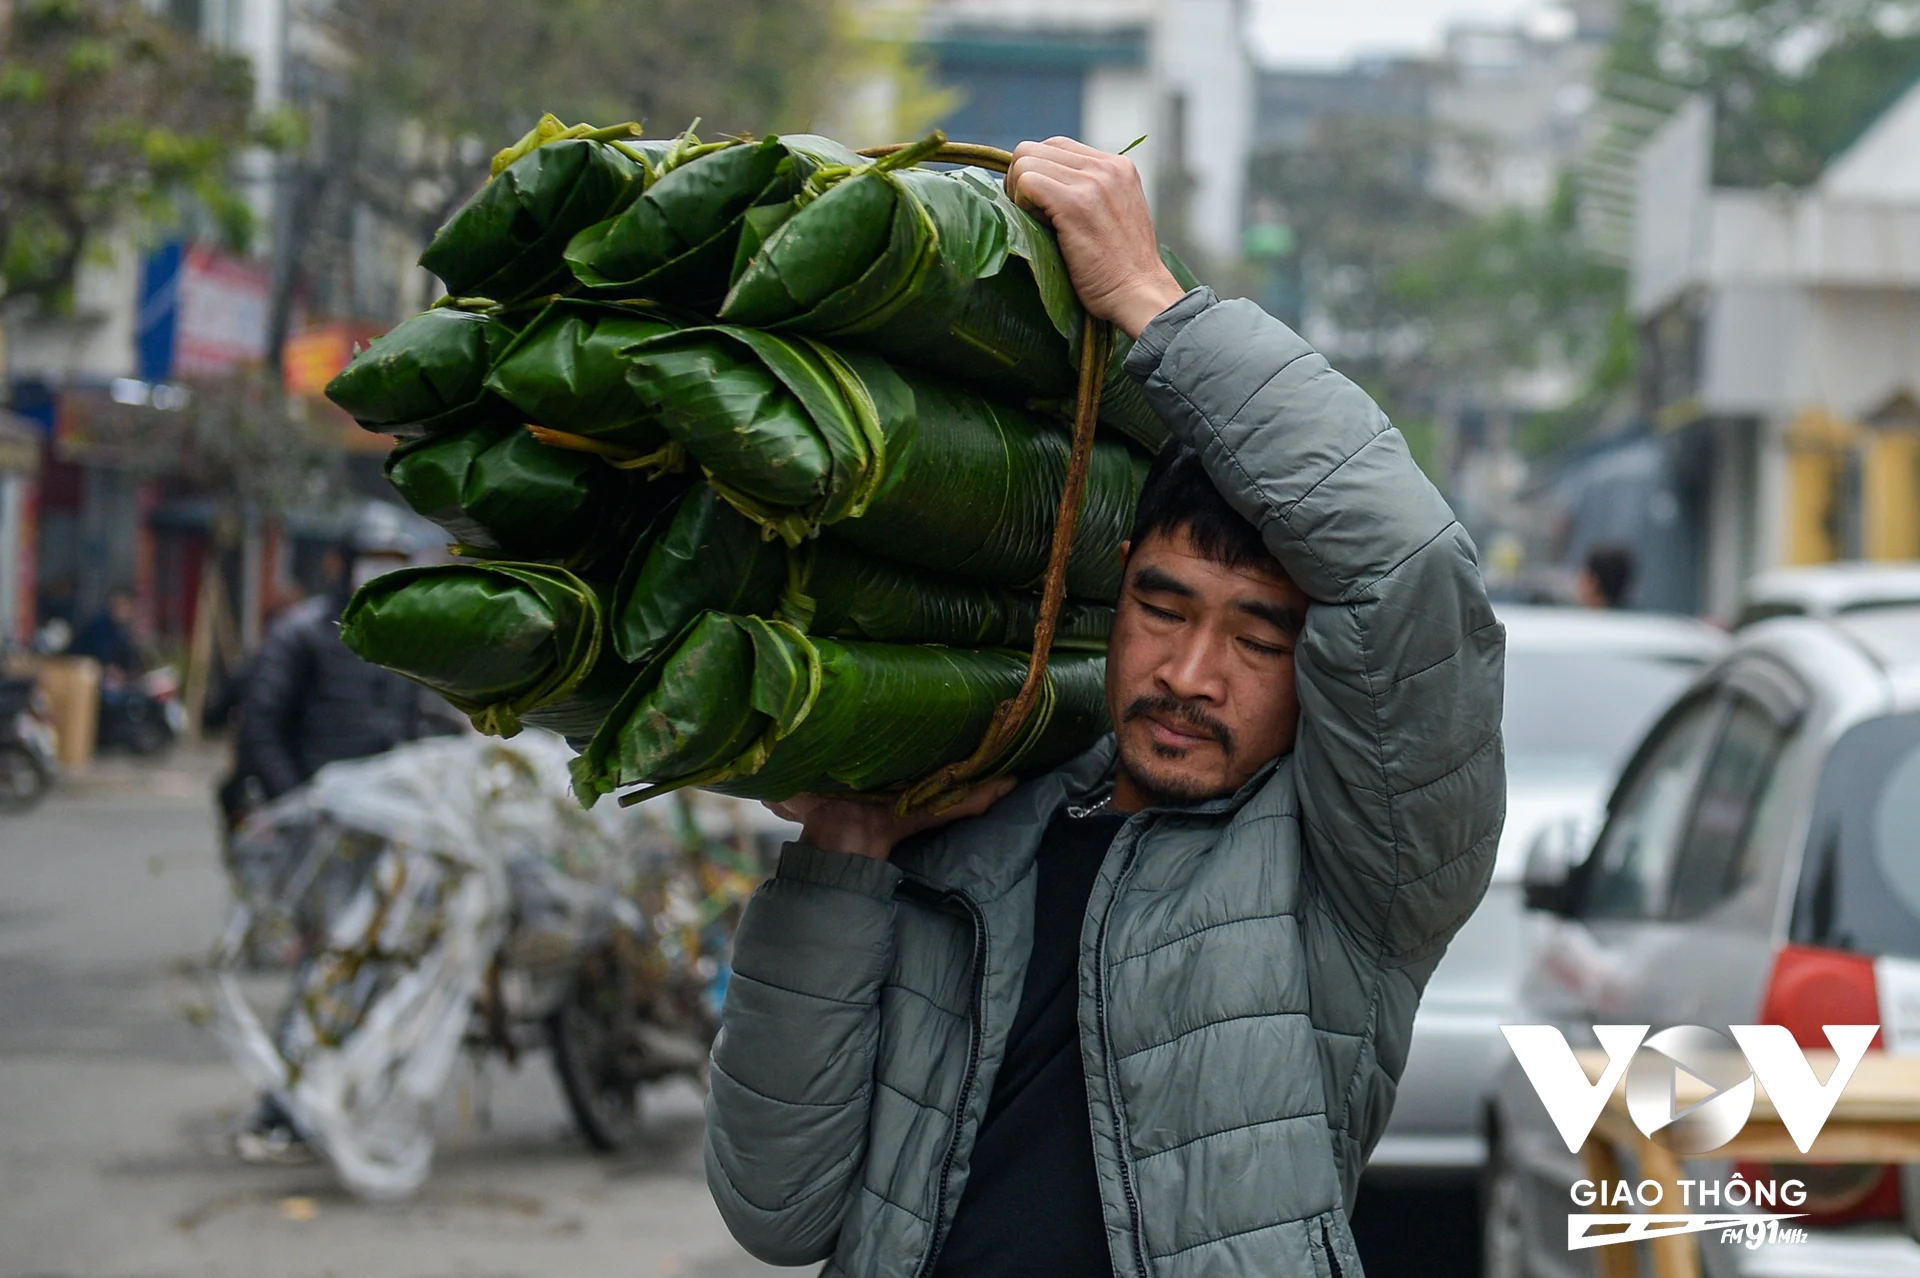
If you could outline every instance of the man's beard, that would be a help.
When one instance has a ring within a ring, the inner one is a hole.
[[[1122,725],[1150,715],[1214,740],[1220,745],[1229,770],[1235,751],[1233,735],[1228,727],[1193,703],[1166,694],[1142,695],[1133,701],[1121,717]],[[1150,758],[1130,758],[1123,734],[1120,762],[1135,788],[1150,806],[1186,806],[1219,797],[1222,792],[1186,777],[1159,775]],[[1149,750],[1154,757],[1171,760],[1178,757],[1181,752],[1150,743]]]

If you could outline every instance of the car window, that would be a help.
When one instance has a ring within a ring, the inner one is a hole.
[[[1697,675],[1704,663],[1696,659],[1599,651],[1531,651],[1513,647],[1507,654],[1503,733],[1510,776],[1529,780],[1559,778],[1600,780],[1614,776],[1657,717]]]
[[[1705,769],[1687,829],[1676,858],[1668,914],[1674,919],[1691,919],[1703,914],[1735,892],[1747,876],[1746,852],[1754,815],[1772,777],[1775,764],[1787,735],[1776,718],[1752,701],[1741,697],[1731,704]]]
[[[1587,870],[1580,912],[1585,917],[1599,919],[1655,918],[1664,915],[1670,873],[1686,827],[1706,749],[1721,703],[1703,697],[1669,721],[1620,790]]]
[[[1877,956],[1920,958],[1920,712],[1871,719],[1848,730],[1833,746],[1822,769],[1792,923],[1794,941]]]

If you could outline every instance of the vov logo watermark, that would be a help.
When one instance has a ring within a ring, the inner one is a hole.
[[[1774,1025],[1729,1026],[1734,1041],[1711,1029],[1681,1025],[1649,1035],[1648,1025],[1599,1025],[1592,1028],[1607,1058],[1599,1080],[1591,1082],[1563,1033],[1553,1026],[1500,1027],[1570,1153],[1579,1153],[1624,1077],[1627,1115],[1640,1132],[1681,1156],[1706,1154],[1729,1143],[1751,1119],[1757,1084],[1764,1086],[1783,1127],[1801,1153],[1808,1153],[1880,1028],[1876,1025],[1823,1026],[1838,1062],[1823,1083],[1788,1029]],[[1569,1249],[1584,1249],[1667,1235],[1722,1230],[1728,1241],[1744,1239],[1754,1246],[1781,1238],[1779,1223],[1805,1213],[1684,1215],[1643,1213],[1630,1216],[1569,1215]],[[1575,1206],[1770,1206],[1803,1204],[1805,1187],[1787,1181],[1786,1194],[1770,1183],[1680,1181],[1683,1203],[1665,1204],[1662,1185],[1652,1179],[1614,1191],[1585,1180],[1575,1186]],[[1682,1073],[1705,1083],[1708,1094],[1682,1107],[1675,1099]]]

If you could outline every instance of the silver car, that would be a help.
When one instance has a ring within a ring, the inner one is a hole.
[[[1523,919],[1520,882],[1524,849],[1542,829],[1570,817],[1597,817],[1617,769],[1652,722],[1728,645],[1723,633],[1697,621],[1661,614],[1504,605],[1497,610],[1508,634],[1504,730],[1508,771],[1507,815],[1490,894],[1453,942],[1427,988],[1414,1027],[1411,1049],[1389,1126],[1368,1167],[1375,1178],[1399,1182],[1471,1178],[1483,1167],[1486,1100],[1505,1047],[1497,1027],[1512,1021],[1519,990]]]
[[[1666,713],[1638,749],[1610,799],[1605,826],[1589,850],[1544,837],[1527,860],[1526,889],[1540,931],[1525,970],[1521,1024],[1557,1025],[1575,1047],[1593,1045],[1592,1024],[1786,1025],[1805,1046],[1826,1046],[1820,1025],[1877,1022],[1893,1051],[1920,1047],[1920,774],[1920,608],[1887,608],[1832,617],[1766,621],[1741,632],[1736,648]],[[1744,1248],[1699,1235],[1707,1273],[1722,1278],[1920,1278],[1920,1178],[1896,1166],[1854,1165],[1777,1171],[1807,1183],[1807,1243]],[[1585,1175],[1509,1052],[1488,1113],[1491,1154],[1486,1197],[1486,1253],[1489,1278],[1593,1274],[1594,1256],[1567,1250],[1572,1186]],[[1710,1178],[1733,1170],[1708,1163],[1693,1167]]]

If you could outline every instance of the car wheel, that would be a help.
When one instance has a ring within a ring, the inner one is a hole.
[[[1527,1261],[1525,1217],[1521,1173],[1500,1143],[1494,1143],[1483,1187],[1483,1217],[1483,1278],[1529,1278],[1530,1271]]]

